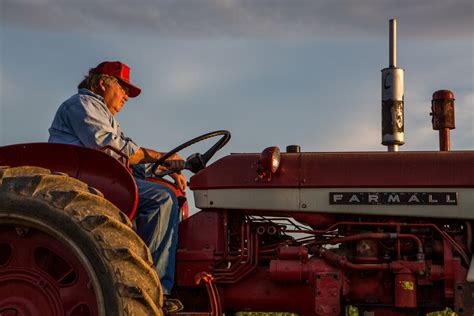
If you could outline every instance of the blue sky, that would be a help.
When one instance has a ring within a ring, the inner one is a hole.
[[[283,149],[290,144],[300,144],[304,151],[386,151],[380,142],[381,109],[380,70],[388,66],[388,20],[396,16],[398,23],[398,66],[405,69],[405,144],[400,150],[437,150],[437,134],[431,130],[430,109],[431,94],[437,89],[451,89],[456,95],[456,129],[452,133],[452,150],[474,149],[474,2],[467,0],[441,1],[437,0],[323,1],[194,0],[174,1],[152,0],[118,1],[0,0],[0,144],[46,141],[52,118],[59,104],[76,92],[75,88],[87,70],[104,60],[120,60],[132,67],[132,80],[144,90],[138,98],[130,100],[117,117],[126,133],[140,145],[165,151],[186,140],[211,130],[229,129],[234,137],[220,155],[232,152],[260,152],[264,147],[276,145]],[[205,144],[183,154],[204,150]]]

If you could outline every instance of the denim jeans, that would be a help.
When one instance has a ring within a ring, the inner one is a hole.
[[[135,178],[139,194],[139,201],[137,211],[134,220],[138,235],[143,239],[149,248],[153,259],[153,266],[159,277],[163,288],[164,294],[170,294],[174,281],[178,232],[178,226],[180,218],[178,202],[174,193],[168,188],[158,184],[145,181],[136,177]]]

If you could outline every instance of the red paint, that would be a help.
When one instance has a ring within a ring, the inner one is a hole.
[[[272,282],[268,277],[266,270],[262,267],[255,270],[250,277],[246,278],[235,284],[223,285],[218,285],[222,300],[225,310],[246,311],[244,310],[255,311],[290,311],[301,316],[310,316],[315,315],[315,290],[314,285],[309,285],[281,283]]]
[[[29,144],[22,144],[0,147],[0,165],[7,166],[22,166],[26,165],[42,167],[49,169],[53,172],[62,172],[80,180],[101,191],[107,199],[115,205],[130,218],[134,216],[138,202],[138,192],[133,178],[126,167],[114,158],[100,151],[84,147],[72,145],[52,143],[33,143]]]
[[[447,90],[439,90],[434,92],[432,98],[432,105],[431,109],[432,121],[433,129],[439,131],[439,143],[440,151],[450,151],[450,129],[455,129],[455,118],[454,95],[451,91]]]
[[[395,274],[394,287],[395,285],[395,301],[394,305],[397,307],[408,308],[417,308],[417,287],[416,278],[414,274],[409,269],[405,269]]]
[[[370,220],[351,215],[339,215],[344,221],[338,221],[328,224],[324,230],[312,230],[315,240],[304,246],[285,241],[272,241],[277,236],[268,234],[260,227],[271,226],[272,222],[259,222],[258,217],[254,219],[245,216],[251,211],[241,212],[234,210],[203,210],[184,221],[180,227],[180,241],[177,264],[177,292],[192,312],[209,312],[209,305],[200,305],[195,299],[216,301],[205,287],[193,285],[193,278],[204,272],[214,277],[223,312],[238,311],[293,312],[302,316],[323,315],[340,315],[347,304],[358,307],[360,312],[373,312],[375,316],[403,316],[408,311],[423,311],[428,312],[458,307],[471,313],[469,296],[463,292],[470,288],[464,284],[467,270],[459,256],[464,240],[460,238],[454,239],[438,225],[428,222],[408,223],[406,218],[393,221],[378,221],[375,215]],[[361,257],[361,242],[370,241],[370,258]],[[337,250],[320,248],[319,244],[347,245]],[[461,294],[452,296],[453,284],[460,284],[464,290]],[[443,280],[450,283],[447,293]],[[333,231],[339,232],[333,238],[328,237]]]
[[[190,314],[204,312],[215,314],[240,311],[291,312],[302,316],[325,315],[340,315],[349,304],[359,308],[359,313],[368,312],[375,316],[400,316],[412,311],[439,311],[449,307],[468,315],[473,314],[472,287],[465,283],[472,245],[471,223],[454,219],[420,219],[379,216],[293,212],[280,212],[273,214],[288,222],[278,222],[251,210],[228,210],[215,209],[201,211],[180,223],[179,248],[177,254],[176,290]],[[395,187],[474,187],[474,151],[442,153],[438,152],[358,153],[304,153],[282,154],[281,165],[269,182],[256,181],[259,154],[238,154],[225,157],[197,174],[191,180],[192,189],[227,188]],[[124,203],[124,208],[135,209],[137,200],[135,184],[127,169],[116,160],[101,152],[81,147],[55,144],[31,144],[0,147],[0,165],[24,165],[34,161],[36,165],[67,173],[101,189],[113,203]],[[289,228],[284,225],[295,220],[310,224],[311,228]],[[0,265],[10,264],[1,259],[10,251],[0,244]],[[307,233],[304,239],[293,239],[290,235],[302,229]],[[69,260],[69,254],[60,251],[62,259]],[[18,278],[27,278],[27,273],[20,274]],[[336,249],[326,245],[342,246]],[[270,216],[271,210],[264,215]]]
[[[286,245],[279,248],[278,247],[277,254],[278,258],[284,260],[297,260],[303,263],[307,263],[308,261],[308,251],[307,247],[303,246],[298,247],[292,246],[286,246]]]
[[[96,295],[89,284],[90,279],[83,265],[69,247],[50,235],[38,230],[31,228],[26,236],[21,236],[16,232],[14,227],[3,226],[0,230],[0,255],[2,259],[0,263],[0,311],[2,315],[4,310],[17,311],[11,315],[98,315]],[[11,251],[5,251],[8,247]]]
[[[320,272],[315,275],[316,283],[315,285],[316,295],[314,304],[316,315],[332,316],[336,316],[340,315],[340,310],[341,288],[342,284],[341,279],[341,273],[332,273]]]
[[[194,190],[236,188],[289,188],[374,187],[384,188],[393,187],[405,188],[428,187],[474,187],[474,151],[450,152],[404,152],[388,153],[384,152],[322,153],[281,154],[281,161],[279,170],[273,175],[270,182],[262,181],[256,181],[259,154],[233,154],[219,160],[192,177],[190,183],[190,188]]]

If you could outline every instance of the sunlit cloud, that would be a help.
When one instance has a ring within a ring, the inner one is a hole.
[[[403,30],[409,37],[432,37],[472,38],[474,3],[469,0],[455,0],[451,1],[435,0],[403,0],[399,1],[385,0],[376,1],[370,0],[353,1],[349,0],[337,1],[287,0],[261,1],[247,0],[239,1],[227,0],[177,1],[167,0],[103,1],[87,0],[83,1],[45,0],[1,0],[2,22],[7,25],[13,25],[36,29],[46,29],[56,31],[72,30],[88,32],[120,29],[124,32],[145,32],[167,36],[223,36],[240,37],[244,36],[263,37],[268,36],[286,37],[383,36],[385,30],[381,28],[389,17],[401,17],[403,21]]]
[[[400,150],[436,149],[437,137],[430,124],[429,110],[432,91],[443,88],[452,89],[456,96],[457,129],[453,133],[457,144],[464,146],[473,142],[472,45],[466,45],[473,37],[473,2],[468,0],[336,1],[284,0],[264,1],[204,0],[200,1],[144,0],[126,1],[0,0],[1,23],[9,35],[1,38],[3,47],[12,42],[5,51],[3,65],[15,79],[3,77],[2,107],[10,106],[8,125],[10,141],[20,141],[33,134],[23,129],[14,132],[24,112],[32,113],[30,99],[42,97],[42,107],[35,107],[35,121],[28,124],[32,130],[46,131],[58,104],[72,93],[77,80],[102,57],[124,60],[132,66],[132,80],[144,89],[142,95],[129,103],[119,117],[124,129],[139,142],[161,146],[170,128],[168,122],[179,123],[179,139],[206,129],[229,128],[235,136],[225,151],[257,151],[270,144],[284,146],[297,142],[306,150],[316,151],[361,150],[386,150],[380,143],[380,81],[367,78],[377,77],[389,57],[374,61],[373,51],[387,46],[387,19],[394,16],[399,20],[399,64],[406,69],[406,143]],[[36,81],[33,76],[48,73],[49,80]],[[171,147],[177,139],[167,136],[165,147]],[[367,66],[347,68],[362,63]],[[28,90],[28,96],[18,92]],[[367,40],[363,45],[357,42]]]

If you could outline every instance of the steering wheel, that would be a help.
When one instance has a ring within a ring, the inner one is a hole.
[[[193,154],[187,158],[185,164],[184,169],[189,170],[194,173],[196,173],[201,170],[205,168],[208,161],[213,157],[215,153],[228,143],[231,137],[230,131],[225,130],[220,130],[208,133],[207,133],[192,139],[178,146],[165,154],[153,164],[152,169],[152,173],[160,177],[174,173],[180,170],[167,170],[163,172],[157,173],[156,171],[160,165],[164,165],[166,160],[176,153],[194,144],[210,138],[218,136],[222,136],[214,145],[203,154],[197,153]]]

